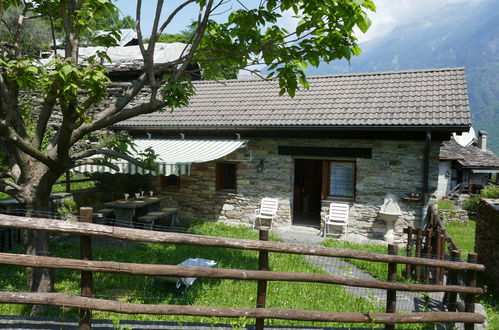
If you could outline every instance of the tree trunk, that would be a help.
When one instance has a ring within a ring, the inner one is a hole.
[[[41,212],[45,212],[49,211],[49,207],[50,195],[53,183],[55,182],[54,175],[50,175],[46,172],[44,173],[40,171],[33,171],[30,182],[23,186],[24,190],[23,198],[27,211],[26,216],[39,217]],[[28,230],[23,232],[23,242],[27,254],[36,255],[42,255],[46,256],[50,255],[50,233],[39,231]],[[29,292],[52,292],[54,288],[52,270],[44,268],[37,268],[27,267],[27,287]],[[47,306],[41,305],[32,305],[30,315],[40,315],[46,310]]]

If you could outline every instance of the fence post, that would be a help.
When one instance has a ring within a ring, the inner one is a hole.
[[[422,243],[423,233],[421,228],[417,228],[416,245],[416,257],[420,258],[421,257],[422,249]],[[415,270],[415,276],[416,281],[420,282],[421,280],[421,267],[420,265],[416,265]]]
[[[430,227],[427,231],[427,236],[426,257],[430,259],[432,258],[432,248],[433,232],[431,228]],[[429,284],[430,280],[430,274],[432,270],[433,267],[427,266],[426,265],[425,282],[427,284]]]
[[[440,249],[440,258],[441,260],[445,260],[446,258],[446,253],[445,246],[447,234],[445,228],[442,228],[441,230]],[[440,273],[439,284],[443,284],[444,277],[445,273],[445,268],[440,268]]]
[[[457,297],[457,293],[455,292],[450,292],[445,294],[444,297],[444,304],[446,304],[448,308],[449,312],[454,312],[456,311]],[[448,273],[447,281],[447,285],[458,285],[458,276],[459,272],[456,270],[449,270]],[[451,253],[451,260],[454,261],[459,261],[460,259],[460,251],[458,250],[452,250]]]
[[[412,241],[413,227],[411,226],[410,225],[407,229],[407,241],[406,252],[406,256],[412,256]],[[406,264],[405,277],[408,279],[412,278],[411,277],[411,266],[410,264]]]
[[[466,294],[464,299],[465,307],[464,311],[466,312],[475,313],[475,294]],[[466,273],[466,278],[465,285],[471,287],[476,287],[476,271],[468,270]],[[469,253],[468,258],[468,263],[477,263],[477,253]],[[474,330],[474,323],[464,323],[464,330]]]
[[[257,301],[256,308],[265,308],[266,304],[267,281],[263,280],[257,280]],[[259,251],[259,270],[267,271],[269,267],[268,251]],[[269,233],[268,230],[259,229],[259,241],[268,241],[268,237]],[[264,324],[265,318],[256,318],[255,330],[264,330]]]
[[[92,251],[91,236],[81,235],[80,238],[80,260],[92,260]],[[81,296],[86,297],[92,297],[92,272],[82,271],[81,274]],[[80,309],[79,330],[91,330],[91,309]],[[93,209],[90,207],[81,207],[79,221],[82,222],[92,223],[92,217]]]
[[[396,290],[387,290],[386,305],[386,313],[396,313]],[[388,282],[397,282],[397,263],[389,262],[388,265]],[[388,255],[398,255],[398,249],[397,245],[389,244],[388,247]],[[393,324],[385,324],[385,330],[395,330],[395,325]]]
[[[441,249],[442,243],[442,236],[441,229],[438,229],[435,234],[435,245],[434,249],[435,253],[435,259],[439,260],[441,257],[442,253]],[[441,278],[442,268],[440,267],[435,267],[434,283],[437,284],[441,284]]]

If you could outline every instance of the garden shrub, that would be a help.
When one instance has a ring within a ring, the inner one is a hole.
[[[489,185],[482,189],[479,196],[472,196],[467,199],[463,202],[463,208],[469,212],[472,213],[476,212],[478,204],[481,198],[490,198],[494,199],[499,198],[499,186],[493,185]]]
[[[481,190],[480,195],[483,198],[488,198],[495,199],[499,198],[499,186],[490,184]]]
[[[481,199],[480,196],[472,196],[467,199],[463,201],[463,208],[467,211],[471,213],[475,213],[477,211],[477,207],[480,200]]]

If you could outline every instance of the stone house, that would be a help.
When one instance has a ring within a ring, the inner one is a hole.
[[[484,187],[491,182],[492,175],[496,173],[496,184],[499,184],[498,178],[499,170],[499,158],[494,153],[487,149],[487,133],[484,131],[479,131],[478,138],[467,143],[459,143],[453,137],[451,140],[443,142],[440,150],[440,157],[438,187],[436,195],[440,198],[450,194],[476,194]]]
[[[170,165],[169,170],[151,178],[160,190],[181,207],[181,219],[187,221],[195,219],[250,224],[262,197],[279,198],[279,211],[275,226],[299,225],[319,227],[322,214],[332,200],[350,204],[350,232],[372,238],[381,238],[387,230],[386,224],[378,218],[378,213],[388,193],[393,194],[402,212],[395,224],[395,234],[401,239],[402,229],[408,225],[420,225],[430,197],[437,188],[440,143],[450,138],[452,132],[464,132],[470,128],[470,116],[464,70],[459,68],[308,77],[310,88],[297,91],[295,97],[279,96],[278,82],[261,80],[196,81],[196,94],[185,108],[140,116],[115,125],[114,129],[127,131],[143,145],[159,151],[165,142],[174,143],[160,152],[161,162]],[[201,144],[212,141],[211,146]]]

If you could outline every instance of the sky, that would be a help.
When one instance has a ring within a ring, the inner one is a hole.
[[[385,36],[392,31],[398,26],[422,21],[426,17],[430,16],[437,12],[447,5],[451,4],[468,3],[477,3],[486,0],[373,0],[378,10],[374,13],[368,11],[368,15],[371,19],[373,23],[366,35],[358,31],[357,36],[360,42],[371,40]],[[172,21],[171,28],[165,32],[169,33],[176,33],[184,29],[197,15],[195,4],[191,4],[185,8],[177,18]],[[144,36],[149,36],[151,28],[153,23],[156,1],[152,0],[144,0],[143,5],[141,23]],[[122,16],[129,15],[135,18],[135,7],[136,1],[130,0],[116,0],[116,4],[120,8]],[[290,13],[284,13],[283,17],[279,24],[285,26],[289,30],[293,30],[297,22]],[[162,18],[165,19],[174,6],[182,2],[177,0],[165,1],[164,12]],[[227,18],[227,12],[220,12],[216,19],[221,20]],[[231,7],[226,7],[223,9],[235,9],[239,7],[236,1],[231,1]],[[249,5],[260,2],[255,0],[245,1],[240,1]],[[432,22],[426,22],[428,25]]]

